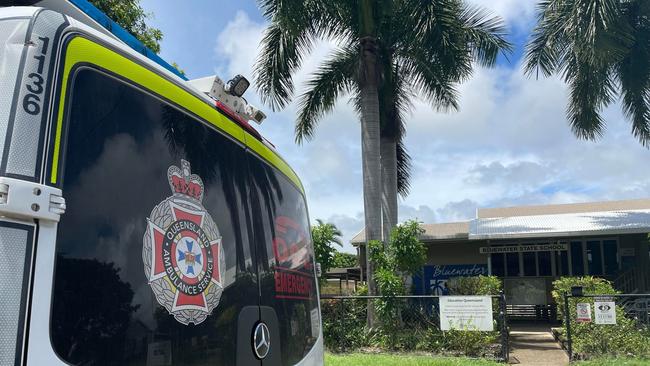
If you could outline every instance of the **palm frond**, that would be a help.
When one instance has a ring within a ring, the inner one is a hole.
[[[404,135],[402,134],[399,138],[397,142],[396,153],[397,151],[397,185],[398,193],[403,197],[408,196],[411,186],[411,174],[412,164],[411,157],[406,148],[404,140]]]
[[[475,61],[484,66],[491,67],[495,64],[497,57],[499,53],[508,53],[512,51],[512,44],[506,40],[506,28],[503,19],[497,16],[494,16],[482,8],[475,6],[467,6],[466,4],[460,16],[463,23],[468,44],[472,51]]]
[[[635,43],[630,47],[630,51],[616,66],[617,75],[620,82],[621,94],[621,102],[624,114],[632,123],[632,133],[644,147],[650,147],[650,24],[647,20],[650,15],[650,4],[644,5],[630,2],[626,11],[630,23],[634,25],[635,30],[634,35]]]
[[[275,111],[283,108],[291,101],[294,91],[294,86],[292,76],[301,66],[303,56],[310,51],[313,41],[305,29],[294,32],[287,31],[281,24],[271,23],[267,29],[262,41],[262,48],[256,62],[254,71],[257,88],[263,102],[268,105]]]
[[[612,103],[616,96],[616,86],[612,76],[612,70],[608,67],[596,68],[589,64],[583,62],[572,56],[565,70],[565,81],[569,84],[570,94],[570,100],[567,109],[567,116],[573,132],[579,139],[594,140],[602,136],[604,132],[604,121],[600,113],[602,109]]]
[[[358,50],[352,45],[334,52],[331,58],[322,63],[311,79],[306,83],[307,91],[301,95],[299,102],[299,113],[295,129],[295,137],[297,143],[302,143],[305,139],[309,139],[312,137],[317,124],[324,114],[330,112],[333,108],[339,96],[342,92],[351,91],[354,86],[353,80],[358,69]]]
[[[458,105],[457,100],[458,96],[454,81],[459,79],[456,69],[449,71],[445,66],[440,64],[437,59],[427,54],[423,50],[411,48],[399,58],[401,65],[400,78],[407,80],[414,90],[427,100],[431,102],[433,107],[438,110],[458,110]]]
[[[554,0],[543,0],[538,5],[537,26],[533,29],[530,41],[526,44],[524,74],[531,75],[534,71],[538,77],[540,71],[547,77],[553,74],[557,69],[562,57],[562,48],[566,49],[567,40],[565,36],[564,29],[565,20],[556,9],[558,1]]]

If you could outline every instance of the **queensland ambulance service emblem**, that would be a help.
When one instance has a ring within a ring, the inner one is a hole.
[[[181,168],[172,165],[168,170],[167,178],[173,194],[155,207],[147,219],[147,229],[143,238],[143,254],[144,270],[157,301],[178,321],[185,325],[202,323],[218,305],[223,289],[222,281],[225,264],[220,234],[218,228],[202,204],[204,186],[200,176],[191,173],[189,161],[181,160]]]

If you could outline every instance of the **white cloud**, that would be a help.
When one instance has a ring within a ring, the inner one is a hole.
[[[528,28],[531,23],[534,19],[537,2],[536,0],[468,0],[469,3],[485,8],[492,12],[492,14],[501,16],[511,27],[516,29]]]
[[[537,79],[524,76],[519,65],[492,69],[478,68],[472,79],[460,86],[460,111],[446,114],[436,112],[426,103],[416,100],[414,113],[408,118],[407,146],[413,158],[412,193],[400,203],[400,220],[415,218],[428,222],[465,220],[474,216],[476,207],[556,203],[645,197],[650,196],[650,176],[645,168],[650,154],[630,135],[630,128],[617,105],[605,110],[608,127],[605,136],[598,142],[579,141],[572,135],[564,114],[568,90],[559,78]],[[313,141],[297,146],[293,141],[293,129],[296,110],[295,103],[279,114],[268,111],[269,118],[260,128],[301,176],[306,188],[312,219],[323,218],[338,225],[347,240],[362,229],[363,219],[359,123],[352,109],[343,97],[334,112],[323,119]],[[252,69],[264,25],[252,21],[241,11],[217,38],[217,57],[223,59],[224,71],[232,74]],[[524,27],[534,20],[534,2],[530,0],[472,0],[504,16],[512,27]],[[333,44],[319,44],[305,61],[305,66],[296,77],[298,88],[332,48]],[[254,102],[258,98],[250,92],[246,95]]]

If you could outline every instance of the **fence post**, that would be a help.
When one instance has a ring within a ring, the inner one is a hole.
[[[502,289],[499,296],[499,312],[501,323],[501,332],[502,354],[503,359],[506,364],[509,360],[509,336],[507,324],[507,312],[505,294]]]
[[[566,291],[564,294],[564,316],[565,324],[567,331],[567,347],[569,362],[571,362],[573,358],[572,347],[571,327],[569,301],[569,296]]]

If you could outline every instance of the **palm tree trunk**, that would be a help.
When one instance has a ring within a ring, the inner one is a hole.
[[[386,137],[381,137],[381,147],[380,145],[381,155],[382,187],[382,223],[383,239],[386,244],[389,241],[392,230],[397,224],[398,219],[397,182],[397,143],[394,138]]]
[[[381,176],[380,153],[380,126],[377,65],[377,42],[374,21],[373,0],[362,0],[359,2],[361,19],[360,60],[359,81],[361,105],[361,120],[363,187],[366,243],[372,240],[381,240]],[[369,296],[377,293],[373,277],[374,270],[367,244],[366,247],[366,265],[368,289]],[[373,300],[368,300],[367,323],[368,327],[373,328],[376,322],[376,317]]]

